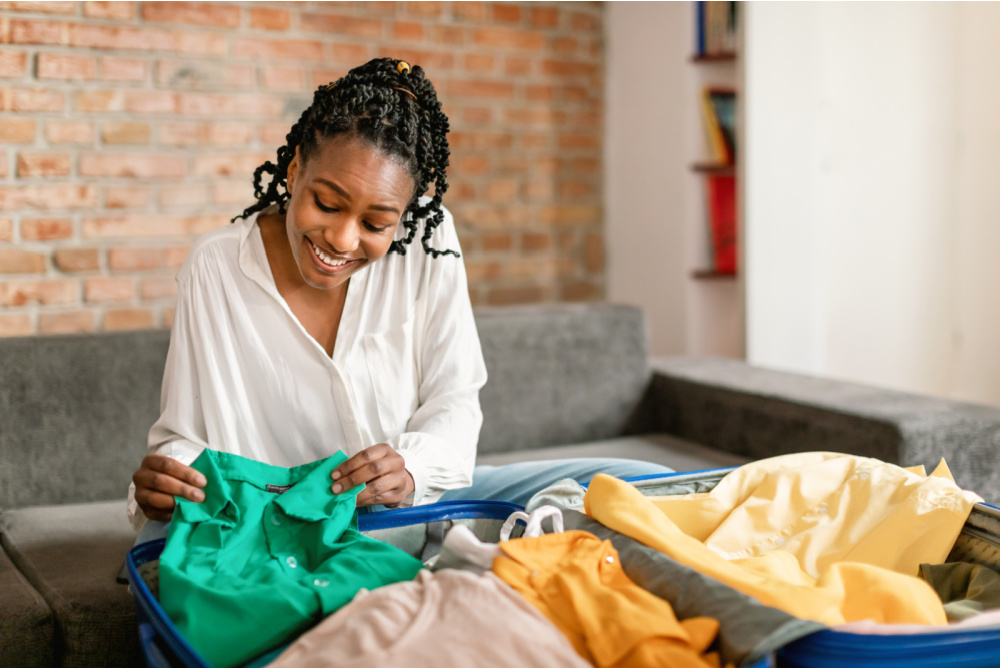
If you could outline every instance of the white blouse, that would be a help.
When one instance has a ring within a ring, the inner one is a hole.
[[[232,453],[274,465],[292,467],[328,457],[342,449],[349,457],[376,443],[387,443],[402,455],[416,488],[406,503],[423,504],[435,501],[447,490],[471,485],[482,416],[478,396],[487,376],[469,297],[463,260],[452,256],[429,257],[421,247],[422,223],[405,255],[390,254],[352,274],[332,357],[304,329],[276,288],[255,215],[204,235],[194,245],[178,275],[178,295],[162,388],[161,415],[149,432],[148,449],[190,465],[205,448]],[[429,241],[434,248],[460,250],[452,215],[448,211]],[[134,499],[134,483],[129,489],[128,516],[136,530],[147,521]],[[397,240],[407,231],[399,224]]]

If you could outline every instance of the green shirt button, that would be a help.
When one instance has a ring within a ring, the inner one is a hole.
[[[294,556],[290,556],[286,558],[286,564],[291,568],[295,569],[298,565],[296,558]]]
[[[325,579],[315,579],[313,583],[317,586],[320,587],[325,587],[329,585],[330,581]]]
[[[275,512],[271,519],[271,523],[276,526],[280,526],[283,522],[283,516]]]

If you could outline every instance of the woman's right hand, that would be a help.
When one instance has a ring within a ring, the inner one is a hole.
[[[175,495],[197,503],[204,501],[206,495],[199,489],[205,486],[207,482],[204,476],[196,470],[164,455],[150,454],[145,457],[140,467],[133,476],[135,487],[135,500],[148,519],[159,521],[170,521],[175,507]]]

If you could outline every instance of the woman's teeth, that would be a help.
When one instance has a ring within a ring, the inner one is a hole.
[[[310,242],[317,255],[324,264],[335,267],[341,266],[347,262],[347,260],[336,260],[332,258],[325,253],[310,240]]]

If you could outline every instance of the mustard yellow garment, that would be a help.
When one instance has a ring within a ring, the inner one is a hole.
[[[596,520],[772,606],[801,617],[831,625],[866,619],[887,623],[946,624],[941,600],[915,575],[921,562],[942,563],[978,497],[955,486],[943,462],[931,477],[868,458],[829,453],[806,453],[781,456],[749,464],[731,473],[710,493],[647,499],[630,485],[601,474],[592,482],[585,498],[586,511]]]
[[[710,618],[693,618],[678,622],[670,604],[636,585],[625,574],[612,544],[584,531],[569,531],[564,533],[517,539],[501,543],[500,548],[505,554],[494,559],[492,571],[525,598],[559,628],[583,658],[598,667],[719,667],[718,653],[705,653],[718,632],[718,622]]]

